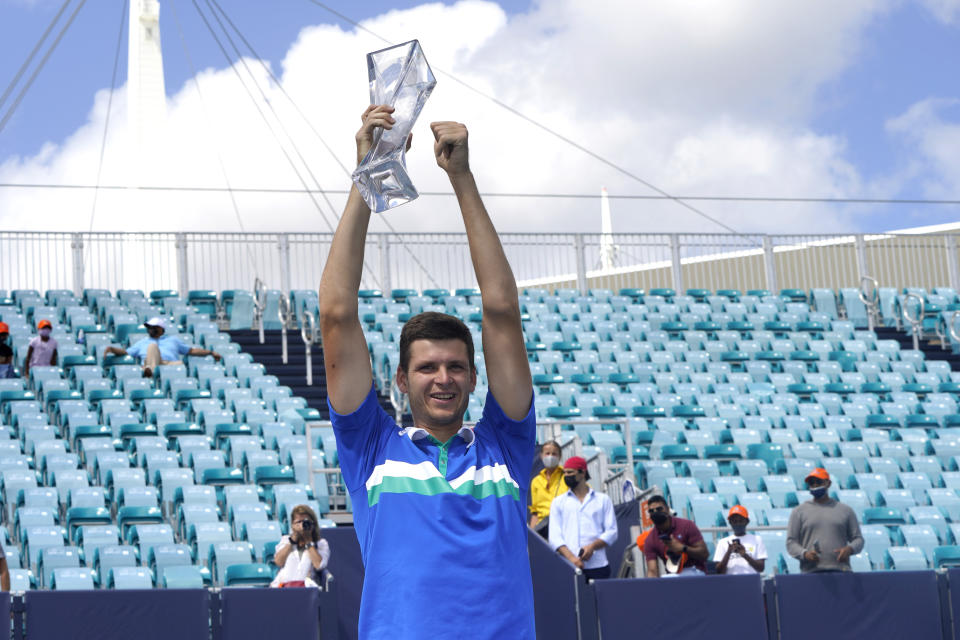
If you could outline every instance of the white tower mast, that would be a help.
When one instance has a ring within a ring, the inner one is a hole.
[[[128,44],[128,119],[134,165],[140,170],[134,180],[138,184],[147,172],[146,161],[152,157],[158,143],[161,139],[166,116],[165,89],[159,27],[159,0],[130,0]]]
[[[617,259],[618,247],[614,244],[611,215],[607,189],[601,186],[601,214],[600,265],[603,270],[609,270],[616,266],[618,261]]]

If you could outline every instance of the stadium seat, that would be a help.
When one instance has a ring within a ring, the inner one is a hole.
[[[235,564],[228,566],[225,573],[224,586],[230,587],[247,586],[245,587],[257,586],[264,587],[269,585],[273,578],[273,572],[270,566],[262,563],[247,563],[245,564]]]

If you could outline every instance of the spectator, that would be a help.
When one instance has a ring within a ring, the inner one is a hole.
[[[786,545],[788,554],[799,560],[802,573],[851,571],[849,557],[862,551],[864,543],[856,516],[852,508],[829,497],[827,492],[831,484],[829,473],[824,468],[816,468],[804,479],[813,498],[795,507],[789,519]]]
[[[564,469],[560,466],[561,446],[555,441],[551,440],[542,444],[540,456],[543,468],[532,480],[530,490],[531,500],[529,525],[539,531],[543,531],[546,526],[552,501],[560,494],[560,489],[564,484]]]
[[[455,122],[433,122],[435,161],[446,173],[458,202],[481,295],[483,350],[487,367],[488,388],[481,419],[474,427],[462,424],[477,378],[471,329],[456,317],[434,312],[421,313],[407,320],[400,335],[396,385],[408,398],[413,425],[401,429],[379,404],[369,354],[358,312],[358,293],[364,269],[363,258],[371,211],[355,186],[351,190],[328,254],[320,286],[320,317],[329,405],[344,484],[352,497],[355,526],[366,570],[359,616],[359,637],[398,640],[453,637],[535,639],[533,593],[527,544],[528,528],[527,491],[536,443],[536,417],[529,363],[526,356],[516,281],[469,166],[467,127]],[[363,124],[356,136],[358,164],[378,137],[394,126],[393,107],[372,104],[362,115]]]
[[[49,320],[43,319],[38,322],[38,336],[33,338],[30,342],[24,364],[23,373],[23,378],[28,378],[30,368],[34,366],[54,366],[58,363],[57,341],[51,337],[52,325]]]
[[[143,377],[151,378],[158,365],[175,364],[180,364],[182,355],[192,355],[203,356],[212,355],[217,362],[222,357],[213,351],[190,346],[177,336],[166,335],[166,321],[159,317],[154,317],[144,323],[149,337],[142,339],[128,349],[112,346],[108,346],[103,353],[123,356],[128,355],[140,358],[143,363]]]
[[[709,554],[701,533],[696,525],[692,521],[672,515],[664,498],[657,494],[647,500],[647,511],[654,524],[654,529],[644,540],[644,555],[647,561],[647,577],[660,577],[659,560],[663,561],[667,575],[701,575],[705,573],[705,562]]]
[[[750,534],[746,532],[749,521],[748,510],[741,505],[735,505],[729,511],[727,520],[733,531],[733,535],[722,538],[718,543],[715,551],[716,573],[734,575],[763,573],[767,551],[761,537],[754,534]]]
[[[274,562],[280,569],[271,584],[272,587],[289,587],[318,586],[322,585],[322,573],[329,561],[330,549],[326,540],[320,537],[317,516],[308,505],[298,505],[290,512],[291,530],[289,535],[282,536],[274,551]]]
[[[15,377],[13,363],[13,353],[12,349],[9,345],[9,326],[4,322],[0,322],[0,379],[7,378],[11,378]]]
[[[590,478],[585,458],[575,456],[568,459],[564,466],[564,481],[569,489],[553,501],[550,508],[549,525],[549,543],[556,551],[582,571],[591,580],[609,578],[611,571],[605,549],[616,541],[619,533],[611,499],[606,494],[597,492],[586,483]]]
[[[10,577],[9,568],[3,547],[0,544],[0,591],[9,592],[11,587],[10,582],[11,578]]]

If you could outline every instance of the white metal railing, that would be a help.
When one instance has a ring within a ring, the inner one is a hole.
[[[960,258],[955,234],[842,234],[827,235],[697,234],[503,233],[500,238],[520,286],[597,288],[651,287],[757,289],[858,287],[864,275],[893,288],[949,286],[960,290]],[[242,288],[256,279],[279,284],[279,290],[315,289],[328,254],[332,233],[189,233],[25,232],[1,231],[0,236],[0,289],[73,289],[78,295],[85,288],[179,289],[183,295],[191,288],[221,290]],[[465,233],[370,233],[367,239],[362,287],[388,290],[391,286],[456,289],[477,286]],[[603,256],[611,254],[611,239],[614,266],[604,266]]]
[[[860,282],[859,298],[866,308],[867,312],[868,330],[873,331],[875,326],[879,321],[879,284],[876,279],[869,276],[862,276]]]
[[[282,364],[288,364],[288,326],[291,316],[291,308],[288,296],[285,294],[281,294],[278,303],[278,319],[281,325],[281,340]]]
[[[312,346],[320,343],[320,335],[317,329],[314,314],[308,310],[304,310],[301,319],[301,337],[305,346],[306,376],[306,385],[313,386]]]
[[[922,325],[924,317],[925,305],[923,298],[917,294],[911,292],[904,295],[901,307],[902,319],[911,325],[911,330],[914,350],[919,350],[919,342],[923,333]],[[910,306],[909,302],[912,299],[917,301],[917,316],[915,317],[910,315]],[[897,318],[897,325],[900,329],[900,318]]]

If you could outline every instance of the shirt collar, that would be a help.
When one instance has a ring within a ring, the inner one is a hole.
[[[431,435],[426,429],[417,427],[407,427],[402,429],[400,433],[409,437],[411,441],[416,442]],[[475,442],[475,438],[474,427],[465,425],[456,433],[466,442],[468,450]]]

